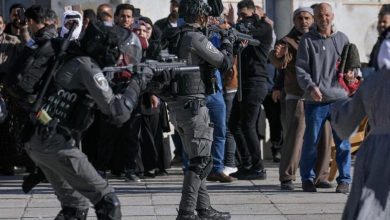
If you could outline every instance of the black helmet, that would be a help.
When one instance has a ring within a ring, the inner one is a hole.
[[[199,16],[209,16],[212,10],[210,6],[202,0],[181,0],[179,7],[179,16],[184,19],[185,22],[190,23],[194,23]]]
[[[104,23],[97,21],[99,22],[94,22],[89,25],[88,26],[83,37],[80,42],[81,43],[81,47],[84,51],[88,55],[94,59],[101,67],[107,66],[111,66],[116,64],[120,54],[119,47],[121,40],[116,27],[105,26]]]

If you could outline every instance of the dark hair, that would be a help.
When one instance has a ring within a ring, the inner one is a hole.
[[[91,9],[85,9],[87,10],[83,10],[83,17],[84,19],[87,18],[91,21],[94,22],[97,20],[97,17],[95,12]]]
[[[58,17],[55,11],[51,9],[47,8],[46,10],[45,17],[47,20],[57,20],[58,18]]]
[[[312,8],[314,10],[319,4],[320,3],[316,3],[314,4],[313,4],[309,7]]]
[[[10,15],[13,9],[22,8],[24,9],[25,8],[22,4],[18,3],[12,5],[11,6],[9,10],[9,13]]]
[[[146,17],[140,17],[139,20],[143,21],[148,24],[152,26],[153,27],[154,26],[153,23],[150,18]]]
[[[134,12],[134,6],[130,4],[119,4],[116,8],[114,15],[114,16],[118,16],[121,10],[131,10],[133,14]]]
[[[34,5],[26,9],[25,13],[25,17],[29,19],[31,19],[37,23],[41,23],[40,24],[44,23],[46,14],[46,10],[41,6],[39,5]]]
[[[382,6],[378,15],[380,17],[385,15],[390,14],[390,4],[386,4],[382,5]]]
[[[253,0],[244,0],[240,1],[237,5],[237,7],[239,10],[246,7],[246,8],[250,9],[254,9],[255,8],[255,4],[254,4]]]

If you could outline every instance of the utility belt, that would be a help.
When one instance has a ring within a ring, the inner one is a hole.
[[[205,99],[199,98],[195,98],[188,101],[184,104],[184,109],[189,109],[191,111],[192,115],[198,115],[201,107],[207,106],[206,105],[206,103]]]

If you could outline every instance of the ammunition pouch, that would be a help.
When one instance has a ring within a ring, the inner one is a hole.
[[[56,94],[50,96],[47,101],[43,106],[43,108],[51,118],[55,118],[59,120],[58,125],[64,129],[70,132],[82,132],[86,130],[92,123],[94,119],[94,110],[93,112],[94,101],[86,96],[85,94],[80,94],[75,92],[67,91],[63,89],[59,89]]]
[[[172,80],[170,84],[171,94],[175,96],[177,95],[179,96],[183,96],[199,94],[205,94],[206,92],[205,84],[201,76],[201,72],[192,72],[190,73],[178,73],[176,74],[174,79]]]

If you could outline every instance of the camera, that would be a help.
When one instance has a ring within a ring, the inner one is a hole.
[[[24,8],[20,8],[17,12],[19,19],[19,25],[21,26],[25,26],[27,23],[27,18],[25,16],[25,10]]]

